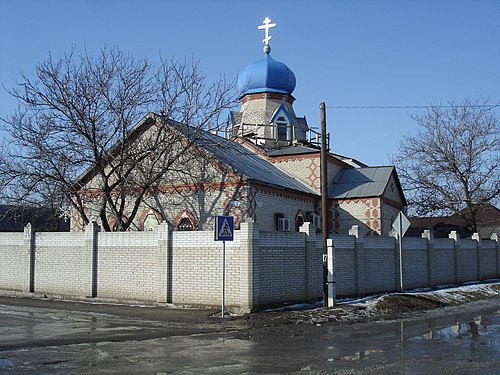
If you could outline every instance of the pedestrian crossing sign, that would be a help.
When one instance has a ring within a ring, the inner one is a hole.
[[[215,216],[214,237],[214,241],[234,241],[234,216]]]

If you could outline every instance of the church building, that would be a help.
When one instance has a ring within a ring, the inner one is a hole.
[[[238,83],[240,110],[229,112],[228,129],[224,137],[205,130],[197,139],[194,146],[198,156],[190,181],[176,181],[169,178],[152,194],[147,195],[132,230],[155,230],[161,221],[170,222],[175,230],[213,230],[213,217],[220,215],[233,215],[236,225],[250,219],[259,224],[261,230],[295,232],[306,221],[311,222],[319,231],[321,212],[320,174],[321,134],[309,127],[305,117],[298,117],[293,108],[296,77],[290,68],[271,57],[269,28],[276,26],[267,17],[259,28],[265,31],[263,58],[247,66],[239,72]],[[367,235],[388,235],[394,218],[407,205],[395,168],[391,166],[368,166],[353,158],[342,156],[330,151],[327,137],[328,200],[331,220],[328,224],[329,233],[347,234],[353,225],[357,225],[360,233]],[[188,124],[177,125],[159,115],[150,113],[133,130],[131,140],[146,136],[153,123],[172,127],[179,131]],[[88,171],[79,180],[84,190],[95,186],[93,171]],[[83,229],[78,215],[73,214],[72,230]]]

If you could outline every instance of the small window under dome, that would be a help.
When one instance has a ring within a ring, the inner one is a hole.
[[[276,125],[277,129],[277,138],[279,141],[283,141],[290,140],[289,128],[288,123],[280,121],[277,121]]]

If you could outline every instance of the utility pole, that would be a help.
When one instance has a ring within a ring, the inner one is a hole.
[[[327,251],[328,229],[328,202],[327,179],[327,147],[326,140],[327,136],[326,131],[326,107],[323,101],[320,105],[320,120],[321,142],[321,156],[320,169],[321,191],[321,209],[322,239],[323,269],[323,302],[324,307],[328,307],[328,270],[327,265],[328,255]]]

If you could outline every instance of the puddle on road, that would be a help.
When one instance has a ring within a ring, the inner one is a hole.
[[[427,322],[432,326],[425,332],[417,335],[411,334],[406,334],[404,324],[401,329],[401,336],[404,341],[411,341],[434,340],[442,342],[451,342],[458,340],[471,339],[493,335],[500,330],[500,310],[487,315],[481,315],[465,321],[458,320],[454,323],[439,327],[434,327],[433,319]],[[500,337],[492,337],[492,340],[487,340],[485,344],[496,350],[500,350]]]
[[[371,349],[369,350],[365,350],[359,351],[352,355],[343,356],[336,358],[330,358],[329,357],[328,362],[341,361],[355,361],[362,360],[366,358],[370,355],[376,353],[383,353],[384,351],[385,350],[377,349]]]
[[[467,348],[473,352],[475,348],[483,350],[487,348],[494,352],[500,352],[500,310],[470,318],[460,316],[426,319],[411,321],[402,321],[387,328],[384,339],[384,345],[380,344],[381,338],[377,341],[378,345],[370,346],[364,344],[365,348],[348,355],[327,358],[327,362],[348,361],[360,361],[372,355],[384,355],[398,348],[404,352],[410,351],[409,346],[423,344],[427,342],[431,345],[452,344],[459,344],[461,350],[467,351]],[[329,345],[328,350],[340,349]]]
[[[13,367],[14,363],[14,361],[9,359],[0,359],[0,369],[3,369],[1,370],[7,369]]]

